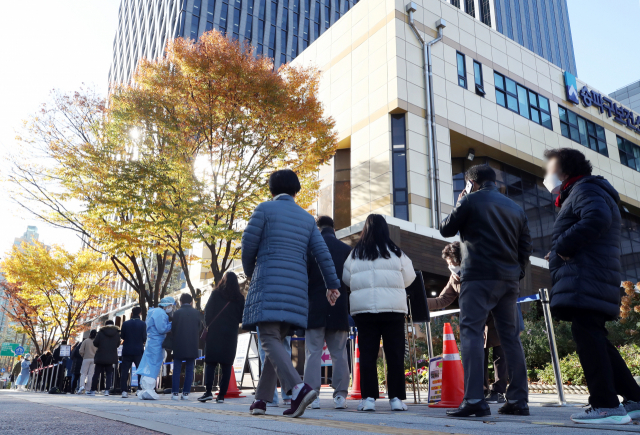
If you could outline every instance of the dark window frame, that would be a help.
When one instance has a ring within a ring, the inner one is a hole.
[[[635,170],[640,172],[640,146],[634,143],[629,140],[617,135],[616,137],[620,158],[621,164]]]
[[[456,67],[458,79],[458,85],[467,90],[467,75],[466,60],[466,56],[462,53],[456,50]],[[460,63],[462,59],[463,76],[460,71]]]
[[[606,142],[605,128],[579,115],[575,112],[569,110],[565,107],[559,105],[558,108],[561,127],[561,135],[586,147],[604,156],[609,157]],[[582,126],[584,126],[584,133],[581,132]]]
[[[474,74],[475,93],[480,96],[484,98],[486,94],[484,87],[484,81],[483,77],[482,64],[473,58]],[[476,72],[476,65],[479,68]]]
[[[402,114],[392,114],[390,119],[391,125],[392,172],[393,192],[393,217],[409,221],[409,203],[407,173],[407,162],[406,117],[404,113]]]
[[[553,131],[553,125],[550,110],[550,102],[548,98],[524,86],[512,79],[494,70],[494,83],[496,95],[496,103],[501,106],[542,126]],[[510,90],[509,83],[513,83],[513,90]],[[532,104],[532,96],[536,98]],[[541,104],[542,100],[547,103]],[[527,101],[523,101],[523,96]]]

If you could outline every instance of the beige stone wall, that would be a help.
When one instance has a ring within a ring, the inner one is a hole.
[[[543,153],[547,148],[570,147],[583,151],[594,165],[594,173],[609,179],[628,204],[640,207],[640,173],[620,164],[615,135],[623,136],[640,145],[640,136],[617,124],[594,108],[586,108],[566,102],[562,70],[442,0],[417,0],[416,25],[424,38],[430,40],[436,36],[435,23],[440,17],[447,21],[443,41],[433,46],[433,73],[440,186],[443,215],[454,206],[451,159],[452,132],[477,141],[510,157],[510,165],[519,162],[528,167],[544,166]],[[407,157],[411,223],[431,226],[429,208],[428,165],[422,49],[407,23],[404,0],[362,0],[294,60],[294,64],[314,65],[323,71],[319,94],[328,114],[335,118],[341,146],[351,147],[351,194],[352,223],[360,222],[371,212],[392,215],[392,202],[390,113],[407,113]],[[493,74],[494,70],[550,99],[553,131],[541,126],[496,104]],[[558,116],[558,103],[605,128],[609,154],[608,158],[562,136]],[[473,58],[482,64],[486,96],[483,98],[457,85],[456,51],[464,52],[467,62],[468,83],[473,84]]]

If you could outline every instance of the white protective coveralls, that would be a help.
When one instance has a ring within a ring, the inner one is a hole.
[[[155,390],[157,376],[158,378],[165,354],[162,345],[167,333],[171,331],[171,323],[167,314],[164,308],[153,308],[149,310],[146,318],[147,338],[146,344],[143,356],[137,369],[137,374],[141,376],[140,386],[141,390],[136,393],[140,399],[153,400],[157,400],[158,396]]]

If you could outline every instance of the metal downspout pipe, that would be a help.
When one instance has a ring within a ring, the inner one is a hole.
[[[425,89],[426,117],[427,125],[429,160],[430,160],[429,171],[429,179],[431,196],[430,201],[431,207],[432,227],[439,230],[441,203],[439,181],[439,176],[435,118],[432,75],[431,46],[440,41],[443,36],[443,30],[446,26],[446,22],[441,19],[436,22],[437,32],[437,37],[431,41],[427,42],[423,39],[415,26],[414,19],[414,13],[417,9],[416,3],[411,2],[406,5],[406,10],[409,16],[409,24],[418,39],[422,45],[423,49],[424,63]]]

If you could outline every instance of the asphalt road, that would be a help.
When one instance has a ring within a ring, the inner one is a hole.
[[[122,434],[151,435],[158,435],[162,433],[124,423],[85,414],[63,408],[30,402],[9,395],[0,395],[0,433],[4,435],[24,434],[35,435],[41,434],[54,435],[58,434],[71,435]]]

